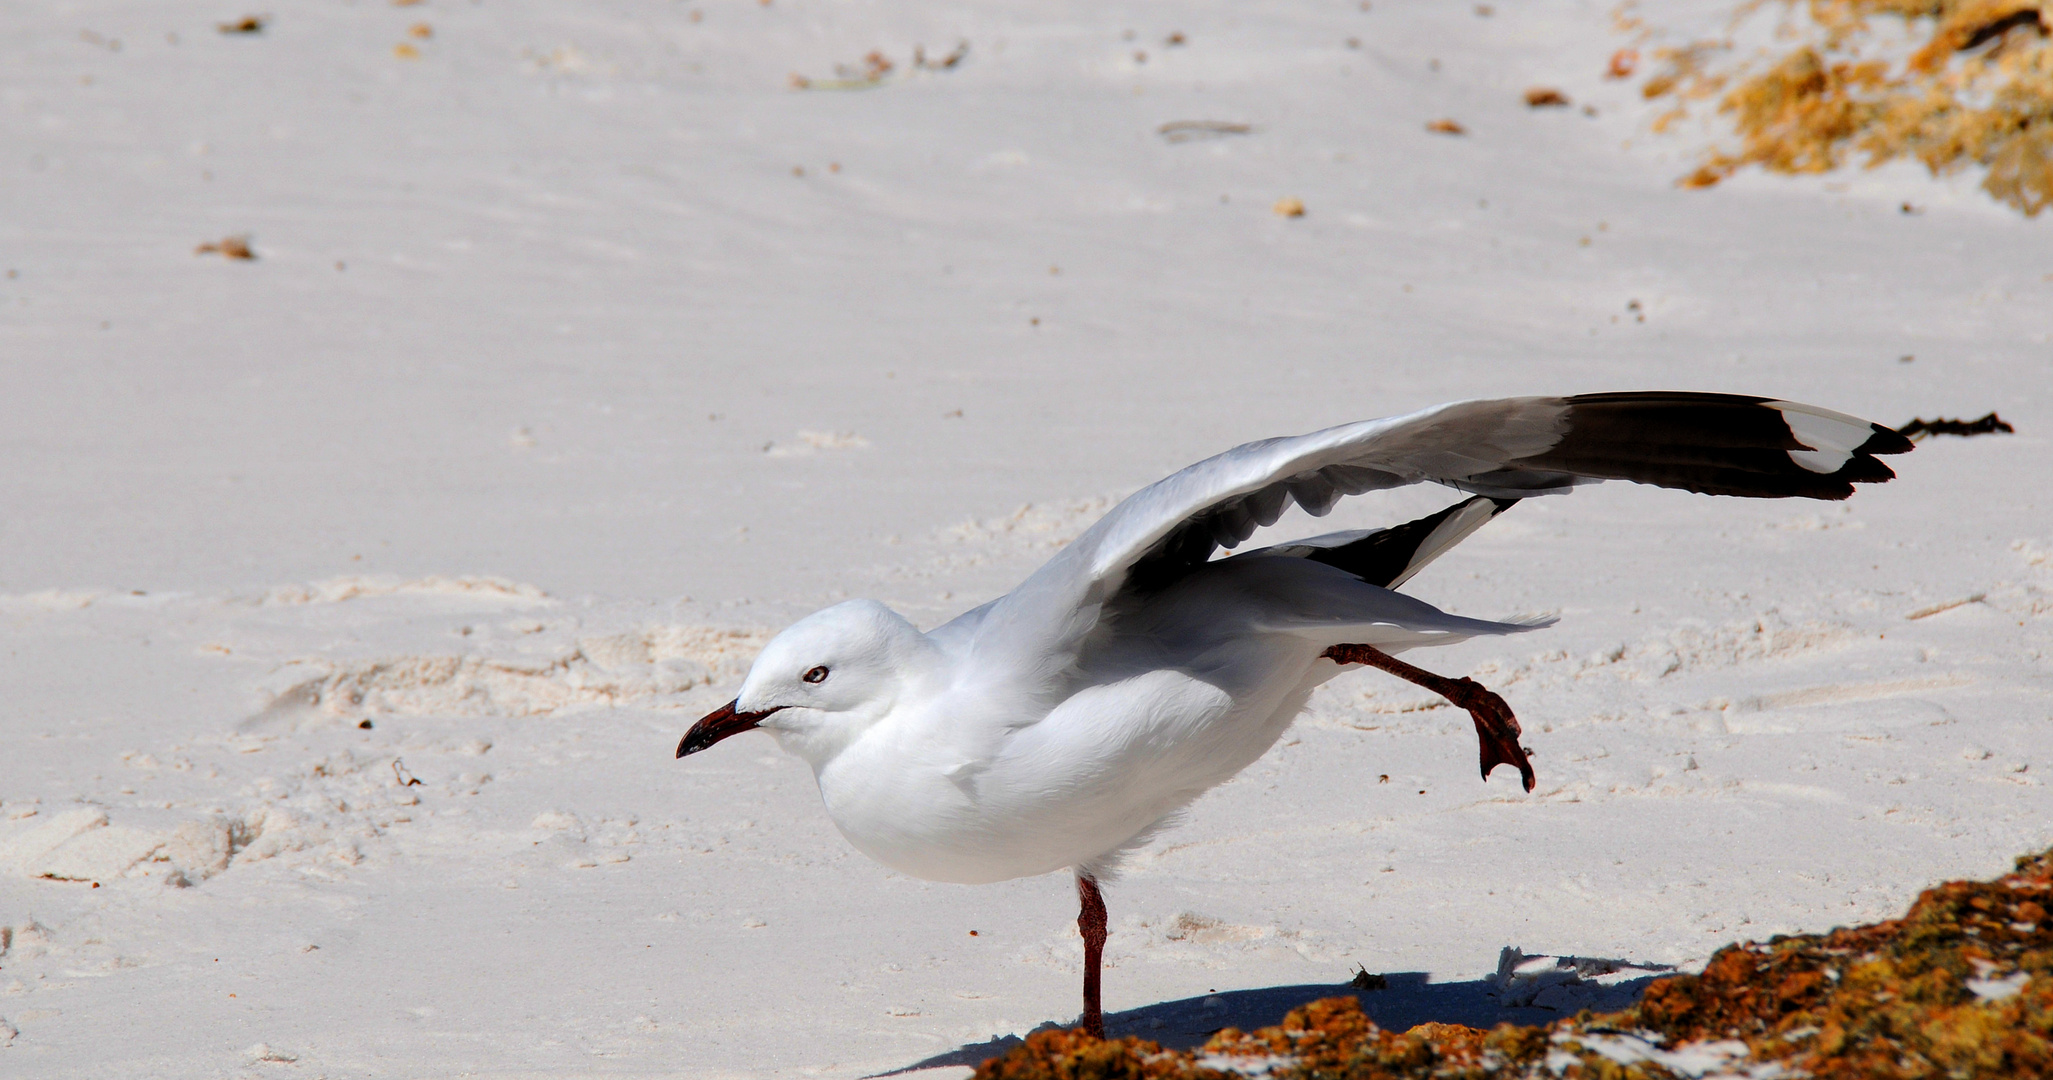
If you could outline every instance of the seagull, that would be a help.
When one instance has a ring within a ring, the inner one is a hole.
[[[1449,614],[1396,590],[1420,569],[1522,499],[1617,479],[1714,495],[1845,500],[1857,484],[1895,477],[1877,456],[1911,451],[1912,442],[1888,428],[1826,409],[1768,398],[1703,393],[1632,392],[1466,401],[1239,446],[1173,474],[1128,496],[1012,591],[925,633],[878,601],[852,600],[821,610],[785,628],[758,654],[735,699],[694,724],[676,748],[680,759],[757,728],[812,767],[828,816],[851,845],[883,865],[918,878],[971,885],[1068,870],[1076,877],[1085,960],[1081,1030],[1102,1038],[1101,969],[1108,922],[1100,882],[1200,796],[1262,757],[1300,713],[1313,689],[1353,666],[1369,666],[1437,693],[1472,716],[1485,782],[1496,765],[1513,765],[1529,793],[1536,778],[1509,704],[1473,679],[1440,676],[1395,658],[1410,649],[1536,629],[1554,620],[1486,621]],[[1389,528],[1328,534],[1221,557],[1294,505],[1322,517],[1342,496],[1432,481],[1469,496],[1433,515]]]

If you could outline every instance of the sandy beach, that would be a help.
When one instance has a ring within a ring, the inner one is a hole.
[[[809,771],[758,732],[676,762],[678,736],[733,690],[767,636],[818,606],[873,596],[928,628],[1003,592],[1128,492],[1236,443],[1467,398],[1653,388],[1777,395],[1895,424],[2000,411],[2016,434],[1927,440],[1849,502],[1739,501],[1614,483],[1521,504],[1405,587],[1458,615],[1559,614],[1553,629],[1433,651],[1432,664],[1499,690],[1525,722],[1540,786],[1477,779],[1469,719],[1420,690],[1370,672],[1335,680],[1278,747],[1145,848],[1109,886],[1108,1019],[1162,1041],[1274,1019],[1363,970],[1390,978],[1387,1022],[1535,1017],[1608,1001],[1621,980],[1700,964],[1724,943],[1887,918],[1933,881],[1990,875],[2053,841],[2053,509],[2048,503],[2053,227],[1989,200],[1971,171],[1935,180],[1909,165],[1795,178],[1745,172],[1708,191],[1677,188],[1716,126],[1651,131],[1656,106],[1605,67],[1625,41],[1605,4],[1336,3],[875,5],[807,0],[309,0],[266,10],[95,0],[0,9],[0,1075],[49,1078],[862,1077],[930,1061],[951,1078],[997,1040],[1075,1018],[1082,951],[1066,875],[971,887],[919,882],[865,860],[827,822]],[[1629,961],[1618,973],[1510,1002],[1490,981],[1505,952]],[[1352,500],[1320,522],[1294,512],[1257,540],[1404,521],[1459,497],[1419,487]],[[1718,21],[1721,5],[1677,0],[1638,13],[1677,31]],[[1568,107],[1529,108],[1529,88],[1558,88]]]

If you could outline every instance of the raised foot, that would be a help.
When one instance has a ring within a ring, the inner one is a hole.
[[[1470,713],[1478,736],[1481,773],[1486,780],[1493,767],[1508,763],[1519,771],[1524,789],[1529,792],[1535,788],[1536,778],[1526,750],[1519,741],[1522,730],[1511,709],[1501,696],[1466,677],[1453,681],[1452,692],[1444,694],[1451,702]]]
[[[1469,678],[1450,679],[1407,664],[1367,644],[1338,644],[1320,654],[1341,664],[1365,664],[1382,670],[1439,694],[1470,714],[1478,735],[1481,775],[1486,779],[1497,764],[1510,764],[1519,771],[1525,791],[1533,791],[1536,781],[1527,750],[1520,745],[1521,728],[1509,705],[1499,695]]]

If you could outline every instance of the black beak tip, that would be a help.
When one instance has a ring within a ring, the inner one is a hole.
[[[746,713],[737,711],[737,702],[730,702],[702,719],[685,734],[678,745],[675,756],[679,759],[707,749],[728,737],[755,728],[762,718],[780,710],[775,708],[760,712]]]
[[[680,759],[704,750],[721,740],[717,735],[710,737],[702,724],[690,730],[679,742],[676,752],[676,758]]]

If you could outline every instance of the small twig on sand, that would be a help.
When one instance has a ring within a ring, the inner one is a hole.
[[[249,245],[249,238],[245,236],[230,236],[218,242],[204,242],[195,249],[195,254],[219,254],[229,259],[255,261],[256,255]]]
[[[1972,422],[1954,419],[1937,419],[1930,421],[1917,418],[1897,429],[1897,433],[1916,440],[1928,435],[1953,435],[1965,437],[1993,433],[2015,433],[2012,425],[2000,419],[1994,411]]]
[[[1987,593],[1978,592],[1970,596],[1927,606],[1911,612],[1904,617],[1908,620],[1919,620],[1970,604],[1985,601]]]
[[[1244,123],[1208,120],[1172,121],[1161,125],[1157,130],[1169,143],[1177,143],[1251,133],[1253,129],[1251,125]]]

